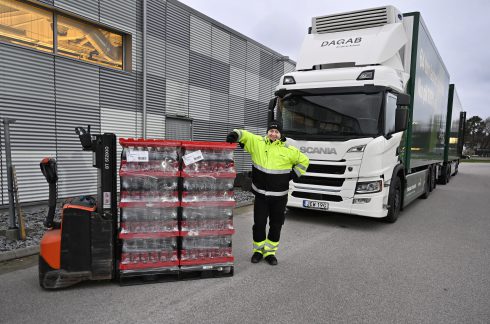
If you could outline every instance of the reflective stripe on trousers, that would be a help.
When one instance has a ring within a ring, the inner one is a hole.
[[[268,239],[266,239],[264,247],[264,254],[263,252],[264,257],[266,257],[270,255],[275,255],[276,252],[278,248],[279,242],[274,242]]]
[[[262,254],[265,246],[266,241],[265,240],[260,242],[253,241],[253,253],[258,252]]]

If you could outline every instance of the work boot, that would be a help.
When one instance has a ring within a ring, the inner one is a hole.
[[[269,265],[277,265],[278,263],[277,258],[273,255],[269,255],[265,257],[265,259]]]
[[[263,257],[263,254],[259,252],[254,252],[252,256],[251,261],[253,263],[257,263],[261,261]]]

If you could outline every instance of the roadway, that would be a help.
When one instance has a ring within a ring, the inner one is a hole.
[[[278,254],[279,265],[273,268],[264,262],[257,264],[250,264],[252,207],[237,208],[234,221],[237,232],[234,236],[235,274],[232,278],[207,279],[121,287],[113,282],[85,283],[66,290],[45,292],[38,285],[37,267],[32,266],[0,275],[0,313],[2,323],[97,323],[192,323],[302,323],[306,322],[323,323],[489,323],[490,316],[490,163],[470,163],[461,165],[459,174],[446,186],[439,185],[427,200],[417,200],[405,209],[396,223],[388,224],[366,218],[308,211],[288,213]]]

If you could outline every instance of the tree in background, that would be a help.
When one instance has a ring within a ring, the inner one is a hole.
[[[478,116],[474,116],[466,120],[465,144],[468,148],[474,151],[476,149],[486,149],[490,148],[490,117],[488,117],[484,120]]]

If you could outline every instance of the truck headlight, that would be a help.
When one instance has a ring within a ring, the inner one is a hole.
[[[366,146],[367,145],[361,145],[353,147],[352,147],[347,150],[348,153],[357,152],[363,152]]]
[[[294,84],[296,84],[295,80],[293,76],[284,76],[283,83],[283,85]]]
[[[363,194],[380,192],[381,191],[383,186],[382,181],[383,180],[379,180],[375,181],[363,182],[358,182],[356,186],[356,193],[359,194]]]

